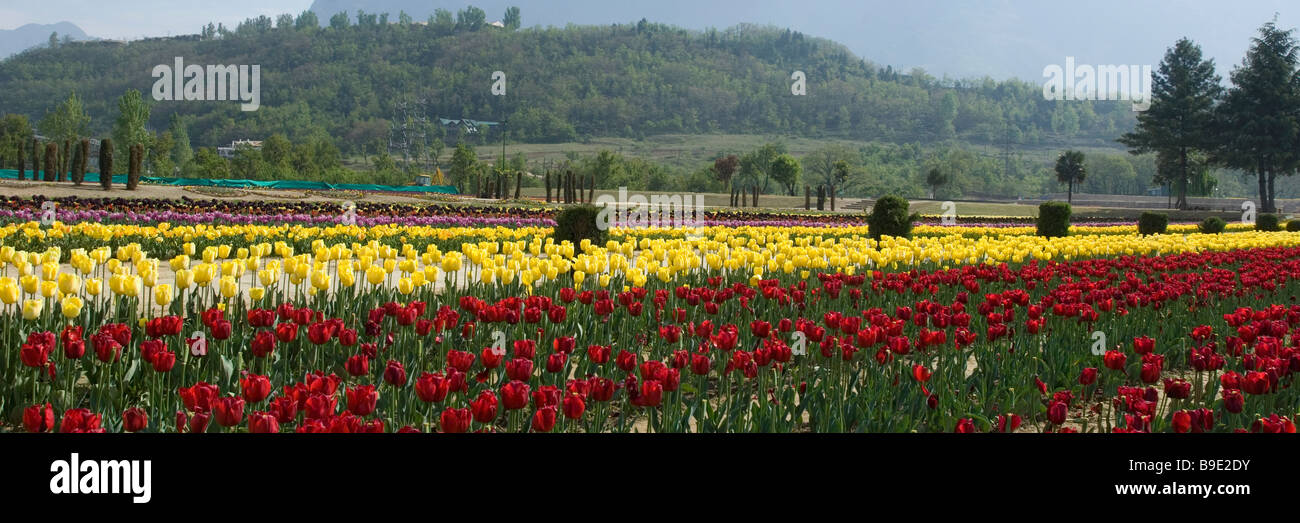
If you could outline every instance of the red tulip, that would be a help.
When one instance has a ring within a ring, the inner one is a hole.
[[[127,409],[122,414],[123,421],[122,425],[123,431],[133,433],[143,430],[147,427],[148,421],[147,413],[141,408],[136,407]]]
[[[353,388],[346,389],[347,403],[347,410],[357,416],[366,416],[374,412],[378,397],[378,393],[373,385],[363,385]]]
[[[655,380],[647,380],[641,383],[640,395],[637,399],[637,404],[646,407],[657,407],[661,404],[663,391],[664,390],[662,382]]]
[[[1133,339],[1134,352],[1138,354],[1144,355],[1152,352],[1154,348],[1154,340],[1147,336],[1141,336]]]
[[[276,336],[268,331],[262,331],[257,333],[251,343],[250,348],[253,356],[260,358],[265,358],[269,356],[275,348],[276,342]]]
[[[1050,405],[1048,411],[1049,420],[1055,425],[1064,425],[1068,411],[1068,407],[1064,402],[1058,401],[1053,401]]]
[[[1247,394],[1257,395],[1268,394],[1271,388],[1269,374],[1265,372],[1252,371],[1247,373],[1241,387]]]
[[[426,403],[442,402],[449,393],[450,380],[445,379],[442,373],[435,373],[431,374],[426,372],[421,374],[417,380],[415,385],[416,393],[420,400]]]
[[[1108,350],[1104,355],[1103,360],[1106,367],[1113,370],[1123,370],[1126,362],[1126,356],[1121,352],[1117,350]]]
[[[278,433],[280,429],[279,426],[279,421],[276,416],[265,412],[255,411],[249,415],[248,422],[249,433],[253,433],[257,434],[264,433]]]
[[[564,416],[569,419],[580,419],[585,411],[585,402],[583,397],[572,393],[565,396],[563,403]]]
[[[207,412],[199,412],[194,414],[189,420],[188,429],[190,433],[206,433],[210,420],[210,414]]]
[[[59,337],[61,345],[63,349],[65,357],[69,359],[80,359],[85,353],[85,342],[82,336],[83,330],[82,326],[70,326],[64,328]]]
[[[496,395],[489,391],[480,391],[479,396],[471,402],[471,409],[474,420],[480,423],[491,423],[496,417],[498,409],[498,401]]]
[[[259,403],[268,397],[271,391],[272,387],[269,379],[265,376],[253,374],[247,374],[240,378],[241,391],[243,399],[248,403]]]
[[[79,408],[65,411],[59,430],[60,433],[83,433],[104,432],[104,429],[100,426],[101,420],[100,415],[91,413],[88,409]]]
[[[155,354],[152,366],[156,372],[170,372],[174,366],[176,359],[176,354],[165,349]]]
[[[212,385],[205,382],[199,382],[189,388],[183,387],[178,388],[178,394],[180,395],[186,410],[193,412],[206,412],[210,411],[212,402],[220,395],[219,389],[216,385]]]
[[[1186,433],[1190,431],[1192,422],[1190,414],[1184,410],[1173,412],[1172,421],[1172,427],[1176,433]]]
[[[1240,413],[1244,406],[1244,398],[1240,390],[1234,389],[1221,389],[1220,391],[1223,401],[1224,408],[1229,412],[1235,414]]]
[[[448,433],[462,433],[467,432],[470,426],[471,416],[470,409],[462,408],[457,409],[449,408],[441,412],[440,419],[440,424],[443,432]]]
[[[270,403],[271,412],[280,423],[290,423],[294,421],[297,415],[298,409],[298,404],[295,398],[287,396],[280,396]]]
[[[523,358],[516,358],[506,363],[506,374],[509,379],[525,382],[530,381],[533,371],[533,361]]]
[[[1190,396],[1191,384],[1184,380],[1180,379],[1164,379],[1164,385],[1165,395],[1173,399],[1186,399]]]
[[[51,404],[47,403],[43,405],[35,405],[24,409],[23,418],[24,428],[31,433],[38,433],[47,432],[53,429],[55,422],[55,414]]]
[[[1085,386],[1090,385],[1095,382],[1098,376],[1098,369],[1094,368],[1083,368],[1077,382]]]
[[[608,362],[611,354],[611,349],[609,346],[589,345],[587,348],[588,359],[592,362],[599,365],[604,364]]]
[[[390,385],[397,387],[401,387],[405,385],[407,381],[407,375],[404,368],[400,362],[396,360],[389,360],[384,372],[384,381]]]
[[[516,410],[521,409],[527,406],[530,398],[530,387],[526,382],[516,380],[509,382],[502,386],[501,391],[501,395],[504,405],[507,410]]]
[[[304,406],[305,418],[310,419],[325,419],[333,416],[337,409],[337,398],[320,393],[313,393],[308,397]]]
[[[532,419],[532,430],[539,432],[550,432],[554,427],[557,417],[556,406],[547,406],[537,410]]]
[[[350,376],[364,376],[369,374],[369,358],[364,354],[357,354],[348,358],[345,363],[345,368]]]
[[[288,343],[293,342],[296,338],[300,325],[296,323],[288,322],[290,323],[280,323],[275,326],[275,335],[278,340],[283,343]]]
[[[227,427],[231,427],[239,425],[243,420],[243,412],[245,403],[242,398],[232,397],[224,397],[213,400],[212,405],[214,414],[219,425]]]

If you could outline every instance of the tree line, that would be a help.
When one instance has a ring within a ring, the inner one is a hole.
[[[1255,178],[1261,213],[1276,212],[1277,178],[1293,176],[1300,167],[1300,52],[1294,31],[1277,28],[1276,18],[1259,29],[1240,65],[1234,67],[1230,75],[1231,86],[1224,88],[1211,59],[1203,58],[1200,47],[1189,39],[1181,39],[1168,49],[1153,77],[1151,107],[1138,116],[1136,128],[1118,139],[1135,154],[1155,154],[1157,158],[1157,182],[1168,184],[1177,196],[1178,209],[1188,208],[1187,197],[1211,166],[1232,169]]]
[[[251,19],[233,29],[209,25],[194,37],[158,38],[129,42],[78,42],[26,52],[0,63],[0,87],[6,110],[34,119],[75,90],[91,119],[90,134],[103,134],[110,129],[115,98],[129,88],[149,92],[151,68],[181,55],[191,64],[260,64],[264,105],[259,111],[243,115],[233,103],[172,102],[155,105],[149,128],[164,128],[175,114],[185,116],[195,145],[210,146],[280,133],[297,143],[321,135],[332,137],[344,156],[414,156],[414,150],[392,150],[395,130],[406,122],[402,106],[418,105],[428,123],[439,117],[500,121],[511,142],[557,143],[612,136],[635,138],[668,133],[790,134],[902,143],[956,140],[1027,148],[1063,142],[1100,145],[1133,126],[1133,114],[1123,102],[1068,102],[1044,101],[1040,86],[1020,81],[936,79],[922,70],[901,71],[856,57],[842,45],[786,29],[746,25],[697,32],[656,23],[518,29],[518,12],[503,29],[483,25],[481,12],[469,7],[457,14],[441,11],[423,23],[372,13],[338,14],[322,27],[313,13]],[[480,133],[458,136],[456,130],[428,124],[420,143],[427,148],[435,138],[449,145],[482,140]],[[790,96],[790,75],[795,69],[807,73],[809,96]],[[508,73],[508,95],[498,98],[490,93],[491,73],[499,70]],[[126,73],[105,75],[103,63]]]

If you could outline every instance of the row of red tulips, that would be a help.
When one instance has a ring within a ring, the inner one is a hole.
[[[1291,385],[1300,365],[1300,305],[1259,304],[1294,300],[1300,269],[1300,249],[1275,249],[958,268],[947,271],[819,275],[816,280],[763,280],[754,285],[713,276],[695,286],[632,288],[618,292],[555,288],[552,296],[499,296],[450,293],[402,303],[380,289],[364,297],[361,312],[325,298],[249,309],[238,303],[143,320],[143,326],[108,321],[26,332],[16,366],[5,357],[6,399],[22,407],[23,428],[32,431],[374,431],[953,431],[1237,431],[1292,432],[1300,396]],[[105,320],[134,306],[88,314]],[[1097,332],[1110,341],[1094,351]]]

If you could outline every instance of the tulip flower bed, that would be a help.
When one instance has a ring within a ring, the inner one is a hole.
[[[619,231],[607,246],[554,245],[511,230],[454,231],[444,240],[460,243],[456,250],[393,248],[370,238],[409,242],[423,231],[343,228],[307,234],[304,228],[193,228],[152,246],[76,248],[69,238],[116,238],[127,226],[86,225],[38,238],[55,249],[32,254],[0,246],[0,345],[0,407],[7,430],[75,432],[912,432],[1197,432],[1226,431],[1293,432],[1300,396],[1293,382],[1300,367],[1300,242],[1288,233],[1140,237],[1117,235],[1047,239],[1024,237],[974,240],[957,236],[876,242],[847,235],[820,237],[811,229],[705,231],[704,239],[681,239],[686,232]],[[271,247],[263,234],[285,234],[309,254],[298,254],[287,241]],[[168,259],[175,279],[159,280],[159,259]],[[139,227],[166,237],[182,227]],[[34,238],[25,226],[3,238]],[[370,242],[327,245],[327,240]]]

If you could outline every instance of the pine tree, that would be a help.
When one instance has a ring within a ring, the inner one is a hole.
[[[1153,152],[1177,159],[1177,170],[1171,174],[1173,185],[1185,189],[1187,179],[1192,175],[1188,160],[1193,153],[1213,148],[1214,117],[1213,106],[1221,91],[1212,59],[1203,59],[1200,47],[1184,37],[1168,49],[1152,81],[1149,109],[1137,115],[1138,122],[1134,131],[1124,135],[1117,141],[1129,147],[1129,152],[1135,155]],[[1177,207],[1187,209],[1186,190],[1179,190]]]

